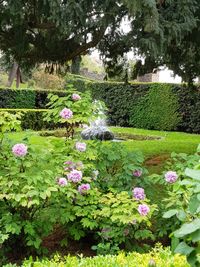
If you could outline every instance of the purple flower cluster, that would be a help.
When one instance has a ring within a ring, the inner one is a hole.
[[[77,142],[75,145],[75,147],[78,151],[83,152],[86,150],[86,143]]]
[[[63,177],[59,178],[58,179],[58,184],[61,186],[66,186],[67,184],[67,179]]]
[[[139,187],[135,187],[132,191],[133,193],[133,197],[137,200],[144,200],[146,196],[145,195],[144,189]]]
[[[65,108],[60,112],[60,116],[64,119],[71,119],[73,117],[73,113],[70,109],[66,108]]]
[[[84,194],[87,193],[88,190],[90,190],[90,184],[86,183],[88,184],[82,184],[78,186],[78,191],[80,194]]]
[[[77,101],[81,99],[80,95],[79,95],[75,93],[73,94],[72,95],[72,99],[73,101]]]
[[[133,176],[138,177],[140,177],[142,174],[142,170],[136,170],[134,171],[133,172]]]
[[[165,178],[166,182],[171,183],[177,182],[176,181],[178,178],[178,176],[176,172],[172,171],[167,171],[169,172],[165,173]]]
[[[68,180],[74,182],[72,183],[77,183],[82,180],[82,172],[77,170],[72,170],[68,175],[67,173]]]
[[[141,214],[139,215],[146,216],[150,211],[150,209],[146,204],[142,204],[138,206],[138,212]]]
[[[12,151],[14,155],[18,157],[22,157],[26,155],[27,153],[27,149],[28,149],[26,145],[21,143],[22,144],[17,144],[12,147]]]

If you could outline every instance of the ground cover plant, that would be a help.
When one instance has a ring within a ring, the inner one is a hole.
[[[51,260],[50,259],[36,260],[35,261],[31,258],[23,263],[21,267],[27,267],[31,266],[36,267],[43,267],[47,266],[56,267],[65,267],[63,266],[72,267],[77,267],[81,266],[85,267],[89,266],[94,267],[103,267],[101,266],[110,267],[122,267],[126,266],[131,267],[139,267],[137,266],[144,267],[150,266],[169,267],[189,267],[189,265],[186,261],[185,257],[177,254],[173,256],[169,248],[164,249],[158,246],[147,254],[140,254],[135,252],[127,255],[126,256],[123,252],[118,255],[114,255],[98,256],[91,258],[77,257],[67,256],[63,258],[57,255]],[[3,267],[16,267],[16,265],[8,264]]]

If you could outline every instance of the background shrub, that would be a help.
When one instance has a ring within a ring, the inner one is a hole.
[[[180,116],[178,112],[179,105],[178,102],[178,98],[176,94],[173,94],[172,89],[170,85],[162,85],[162,87],[159,84],[151,86],[149,92],[144,96],[140,98],[139,102],[133,108],[130,117],[130,125],[134,127],[147,129],[162,130],[172,130],[176,129],[178,124],[180,120]]]
[[[39,90],[29,89],[9,89],[5,88],[5,89],[1,88],[0,91],[0,108],[11,109],[42,109],[46,108],[46,103],[47,105],[48,101],[47,97],[50,92],[59,96],[63,96],[66,95],[66,91],[62,90],[63,91],[53,90],[43,90],[37,89]]]
[[[46,73],[43,71],[38,71],[33,74],[33,80],[35,83],[36,87],[47,89],[53,89],[62,90],[64,86],[64,80],[63,78],[56,75]]]
[[[44,114],[49,110],[42,109],[0,109],[0,114],[1,116],[1,112],[5,112],[6,111],[12,114],[16,114],[20,113],[21,115],[21,128],[24,130],[29,129],[39,131],[37,130],[48,129],[52,129],[56,128],[61,127],[61,124],[50,122],[46,122],[43,120],[44,116]]]

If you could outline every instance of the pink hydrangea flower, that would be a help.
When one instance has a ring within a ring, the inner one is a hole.
[[[141,214],[139,215],[145,216],[150,212],[150,208],[145,204],[140,204],[138,207],[138,212]]]
[[[176,182],[176,181],[178,178],[178,176],[176,172],[172,171],[167,171],[169,172],[165,173],[165,179],[168,183],[172,183]]]
[[[26,155],[27,153],[27,149],[28,149],[26,145],[22,143],[21,144],[17,144],[12,147],[12,151],[14,155],[18,157],[22,157]]]
[[[90,184],[80,184],[82,185],[78,186],[78,192],[81,194],[87,193],[88,190],[90,190]]]
[[[139,187],[135,187],[132,191],[133,193],[133,197],[138,200],[144,200],[146,196],[145,195],[144,189]]]
[[[78,151],[83,152],[86,150],[86,143],[77,142],[75,146]]]
[[[58,179],[58,184],[61,186],[66,186],[67,184],[67,179],[62,177]]]
[[[142,170],[136,170],[133,172],[133,176],[138,177],[140,177],[142,174]]]
[[[80,95],[79,95],[75,93],[73,94],[72,95],[72,99],[73,101],[77,101],[81,99]]]
[[[82,172],[77,170],[72,170],[68,175],[67,173],[68,180],[73,181],[71,182],[77,183],[82,180]]]
[[[60,116],[64,119],[69,119],[73,117],[73,113],[70,109],[66,108],[65,108],[60,112]]]

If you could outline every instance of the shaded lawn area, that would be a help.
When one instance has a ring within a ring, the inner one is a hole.
[[[195,153],[197,148],[200,143],[200,135],[196,134],[189,134],[180,132],[176,132],[156,131],[131,128],[113,127],[109,128],[116,134],[122,134],[150,136],[156,136],[162,138],[158,140],[129,140],[124,142],[128,149],[133,150],[138,150],[142,151],[147,158],[158,155],[169,154],[173,152],[180,153],[184,153],[191,154]]]

